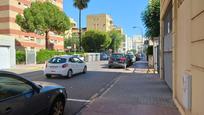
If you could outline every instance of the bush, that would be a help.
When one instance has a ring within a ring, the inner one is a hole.
[[[44,62],[55,56],[62,55],[72,55],[75,53],[73,52],[60,52],[52,50],[41,50],[37,52],[37,59],[36,59],[38,64],[46,63]],[[80,52],[76,52],[76,54],[79,54],[84,55],[84,53]]]
[[[41,51],[37,52],[37,58],[36,56],[37,60],[36,58],[38,64],[39,63],[46,63],[44,62],[56,55],[64,55],[62,53],[64,52],[60,52],[49,50],[39,50]]]
[[[25,51],[16,51],[16,64],[25,64],[26,58],[26,56]]]

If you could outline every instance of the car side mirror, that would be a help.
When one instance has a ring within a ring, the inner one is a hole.
[[[40,91],[42,87],[41,85],[37,84],[33,87],[33,91],[37,93],[40,93]]]

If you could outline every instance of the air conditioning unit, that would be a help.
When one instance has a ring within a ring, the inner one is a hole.
[[[183,105],[186,110],[190,110],[191,109],[192,101],[192,76],[188,73],[184,73],[183,78],[182,76],[183,80],[182,79],[183,83]]]

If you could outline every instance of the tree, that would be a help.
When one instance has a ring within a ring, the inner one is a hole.
[[[160,21],[159,23],[160,19],[160,0],[151,0],[151,2],[149,3],[147,7],[142,14],[142,20],[144,24],[146,27],[146,31],[145,36],[153,38],[154,37],[158,37],[160,34]]]
[[[88,31],[83,35],[82,40],[82,45],[85,51],[89,52],[93,52],[104,51],[106,49],[107,49],[111,42],[111,39],[106,32],[94,31]]]
[[[71,35],[73,36],[69,38],[65,38],[64,45],[65,48],[67,48],[67,46],[72,46],[72,48],[75,43],[77,48],[78,46],[79,48],[79,41],[78,37],[75,33]]]
[[[82,47],[80,46],[82,46],[81,43],[82,42],[81,37],[81,11],[89,6],[88,5],[89,0],[74,0],[74,5],[73,3],[74,7],[75,7],[79,9],[79,37],[80,51]]]
[[[117,49],[118,51],[118,49],[120,46],[122,41],[124,41],[125,37],[125,36],[121,34],[121,33],[116,30],[111,30],[113,31],[108,32],[108,34],[112,40],[110,46],[109,44],[109,49],[113,49],[114,53]]]
[[[49,2],[33,2],[31,5],[31,7],[24,9],[23,14],[24,15],[18,14],[16,17],[16,23],[20,26],[23,31],[28,32],[34,32],[38,34],[45,34],[45,38],[46,44],[45,42],[46,50],[48,47],[48,40],[49,35],[48,35],[50,31],[54,32],[58,34],[64,33],[65,31],[69,29],[70,25],[70,23],[69,19],[64,12],[60,11],[58,7]]]

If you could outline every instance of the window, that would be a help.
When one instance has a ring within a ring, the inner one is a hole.
[[[0,79],[0,100],[7,99],[7,98],[20,95],[32,90],[32,87],[24,82],[20,80],[10,77],[6,76],[2,76],[1,74]]]
[[[38,44],[41,44],[41,39],[39,38],[37,38],[36,41]]]
[[[30,37],[28,36],[24,36],[24,39],[27,41],[31,40],[30,39]]]
[[[59,42],[56,40],[53,42],[56,44]]]
[[[50,63],[65,63],[67,60],[65,58],[55,57],[56,58],[52,58],[49,62]]]
[[[73,57],[69,59],[70,62],[75,63],[79,63],[81,60],[75,57]]]
[[[28,8],[28,5],[27,4],[23,4],[24,9],[25,8]]]
[[[70,58],[69,61],[70,62],[74,63],[74,59],[72,58]]]
[[[35,38],[33,37],[28,38],[31,40],[29,41],[35,41]]]
[[[79,59],[75,57],[73,58],[74,62],[79,63],[80,61],[80,59]]]

